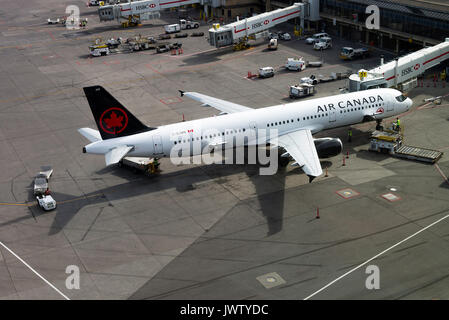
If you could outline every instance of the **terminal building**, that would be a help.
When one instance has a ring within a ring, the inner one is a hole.
[[[316,28],[324,29],[331,34],[354,40],[377,47],[381,47],[399,53],[405,53],[443,42],[449,35],[449,1],[445,0],[357,0],[320,0],[320,8],[321,24]],[[370,14],[365,13],[368,5],[377,5],[380,10],[380,30],[367,30],[365,23],[366,19]],[[281,0],[273,1],[265,0],[271,3],[271,7],[289,6],[295,0]]]
[[[443,42],[449,35],[449,1],[445,0],[345,0],[320,0],[320,9],[321,23],[311,25],[312,31],[319,31],[323,29],[330,34],[357,41],[377,47],[381,47],[401,54],[417,50],[423,47]],[[213,16],[228,20],[233,19],[237,16],[243,17],[266,11],[289,6],[298,1],[292,0],[221,0],[221,7],[214,9]],[[377,5],[380,10],[380,30],[367,30],[365,23],[366,19],[370,14],[365,13],[368,5]]]

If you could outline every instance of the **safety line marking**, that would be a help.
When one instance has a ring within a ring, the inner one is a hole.
[[[2,246],[14,256],[28,268],[40,278],[47,284],[52,288],[65,299],[67,300],[71,300],[57,288],[42,276],[15,253],[0,241],[0,245]]]
[[[423,228],[406,238],[388,248],[371,258],[359,265],[342,275],[329,283],[323,287],[305,298],[304,299],[304,300],[308,300],[332,285],[360,268],[365,265],[379,257],[392,249],[398,246],[426,230],[449,217],[449,214]]]

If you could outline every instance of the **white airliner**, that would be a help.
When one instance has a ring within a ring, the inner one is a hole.
[[[106,165],[118,163],[125,156],[162,158],[170,156],[172,148],[200,143],[201,147],[197,153],[188,147],[192,156],[197,155],[206,148],[227,148],[242,147],[239,142],[244,145],[265,145],[269,143],[285,150],[282,154],[283,159],[293,158],[295,162],[309,176],[310,181],[323,173],[319,159],[336,155],[342,151],[342,144],[339,138],[314,139],[311,135],[323,130],[364,122],[376,120],[379,126],[382,119],[400,114],[408,110],[412,105],[412,99],[405,97],[399,90],[383,88],[350,93],[256,109],[211,97],[198,93],[180,91],[182,96],[186,96],[221,111],[219,116],[165,125],[156,128],[148,127],[142,123],[101,86],[94,86],[83,88],[99,130],[84,128],[77,130],[91,142],[82,149],[84,153],[100,154],[105,155]],[[276,129],[276,140],[267,134],[267,141],[258,141],[248,133],[259,129]],[[251,137],[246,139],[236,139],[242,135]]]

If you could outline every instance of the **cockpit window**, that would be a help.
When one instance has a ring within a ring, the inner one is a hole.
[[[398,96],[396,98],[397,101],[402,102],[406,100],[408,98],[406,96],[402,95]]]

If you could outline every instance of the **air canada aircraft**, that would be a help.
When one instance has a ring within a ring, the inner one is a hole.
[[[83,88],[99,131],[89,128],[82,128],[77,130],[91,142],[82,149],[84,153],[100,154],[105,156],[106,166],[117,163],[126,156],[160,158],[170,156],[173,148],[184,146],[188,147],[195,143],[201,144],[201,148],[194,149],[188,148],[191,157],[202,153],[206,148],[233,148],[254,145],[271,145],[281,148],[280,164],[285,167],[292,157],[295,162],[291,165],[300,166],[309,177],[309,182],[323,173],[319,159],[338,155],[343,149],[341,140],[337,138],[328,138],[314,139],[312,135],[323,130],[355,124],[367,121],[377,121],[378,127],[383,119],[400,114],[410,109],[412,101],[396,89],[382,88],[343,94],[256,109],[197,93],[180,91],[181,96],[185,96],[221,111],[220,115],[196,120],[182,122],[156,127],[147,127],[101,86],[92,86]],[[250,134],[261,129],[276,132],[275,136],[267,135],[265,140],[256,139],[257,134]],[[245,139],[236,139],[240,136],[249,137]]]

